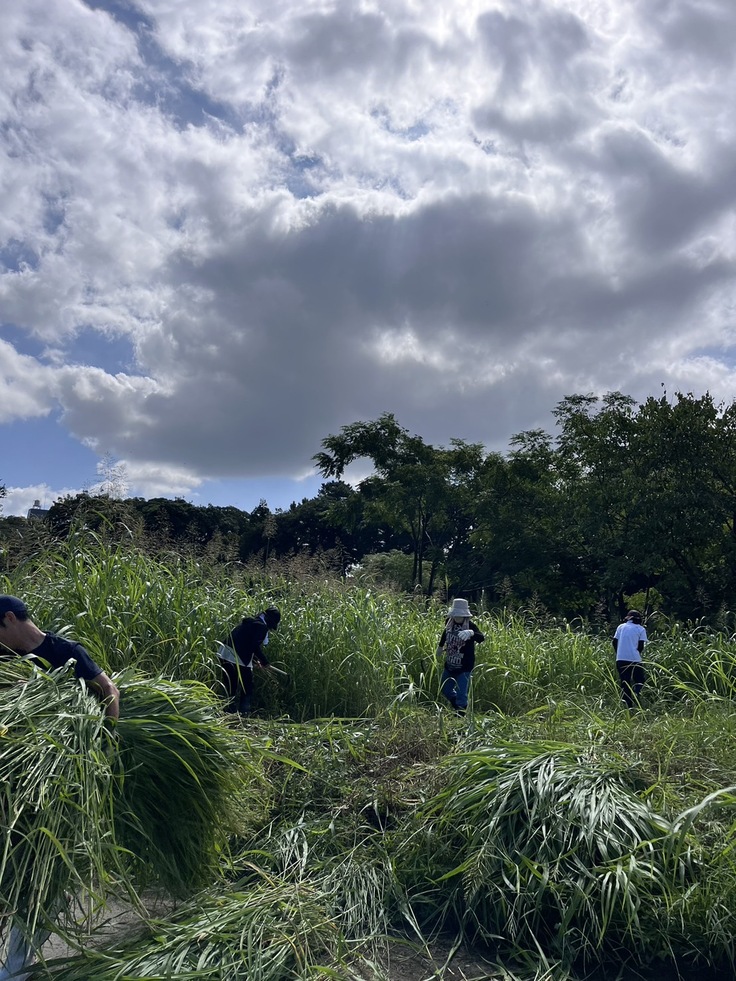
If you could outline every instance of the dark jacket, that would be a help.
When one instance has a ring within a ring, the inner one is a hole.
[[[244,665],[251,666],[254,656],[262,665],[268,665],[269,661],[263,652],[262,646],[268,632],[268,628],[264,620],[259,616],[250,616],[244,618],[239,625],[234,628],[225,643],[234,650]]]
[[[445,650],[445,669],[451,674],[457,674],[472,670],[475,664],[475,644],[484,641],[485,635],[480,631],[475,623],[467,619],[459,624],[450,619],[442,632],[437,651]],[[455,635],[465,629],[473,630],[473,637],[463,642]]]

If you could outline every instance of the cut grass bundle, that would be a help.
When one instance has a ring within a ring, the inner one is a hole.
[[[176,894],[184,894],[211,881],[221,861],[228,835],[243,826],[236,811],[244,783],[247,787],[248,764],[235,731],[227,727],[214,697],[205,686],[197,682],[181,683],[124,678],[119,681],[121,693],[121,716],[116,729],[119,741],[119,775],[115,803],[115,824],[118,840],[134,854],[140,878],[153,874],[158,884]]]
[[[176,978],[182,981],[241,981],[244,977],[264,981],[298,981],[317,978],[347,979],[355,977],[344,961],[345,950],[340,932],[330,921],[324,905],[324,896],[308,885],[272,880],[254,869],[249,881],[223,891],[210,890],[201,894],[166,921],[155,922],[150,933],[126,944],[47,965],[51,977],[56,981],[152,981]]]
[[[0,816],[4,833],[0,858],[0,900],[7,922],[0,925],[6,945],[11,922],[36,946],[42,933],[51,930],[73,939],[63,926],[68,896],[99,907],[113,889],[131,894],[152,881],[173,893],[183,894],[210,882],[219,871],[228,835],[243,824],[235,816],[248,763],[238,735],[227,727],[209,690],[199,683],[180,684],[129,679],[120,680],[123,710],[114,731],[108,727],[99,704],[67,668],[48,673],[22,659],[0,661]]]
[[[71,891],[79,897],[97,898],[114,876],[122,874],[125,859],[112,834],[113,778],[111,742],[98,704],[66,668],[47,673],[25,660],[0,660],[0,817],[3,833],[0,855],[0,909],[31,942],[41,932],[52,928],[65,907],[65,895]],[[0,924],[7,944],[8,922]]]
[[[532,744],[525,746],[503,745],[464,753],[449,760],[450,778],[447,787],[420,810],[422,828],[408,844],[413,895],[419,908],[431,904],[442,922],[454,918],[467,938],[499,946],[512,956],[543,953],[564,963],[597,962],[605,951],[620,956],[629,949],[641,962],[667,948],[656,934],[657,911],[671,903],[674,889],[685,878],[686,851],[671,847],[671,824],[655,813],[633,790],[629,765],[566,745]]]

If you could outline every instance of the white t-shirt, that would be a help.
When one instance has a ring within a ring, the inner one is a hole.
[[[646,630],[643,626],[632,621],[626,621],[617,627],[614,636],[618,642],[616,652],[616,661],[642,661],[638,648],[639,641],[647,642]]]

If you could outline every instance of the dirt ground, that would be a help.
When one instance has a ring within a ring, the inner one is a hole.
[[[128,904],[112,900],[102,915],[96,919],[94,929],[94,939],[90,941],[90,946],[100,947],[112,941],[120,940],[141,927],[141,916]],[[165,917],[175,906],[169,899],[154,894],[144,896],[144,905],[149,915]],[[58,936],[51,936],[43,948],[43,955],[46,960],[68,956],[74,953]]]
[[[483,981],[487,979],[501,977],[497,967],[477,955],[462,951],[454,952],[451,947],[433,944],[427,953],[416,952],[401,943],[390,944],[388,952],[381,964],[390,981],[449,981]]]

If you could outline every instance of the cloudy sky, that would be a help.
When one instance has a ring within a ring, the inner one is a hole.
[[[343,425],[391,411],[402,425],[438,446],[456,437],[504,450],[514,432],[555,425],[550,411],[565,394],[618,390],[642,399],[666,389],[736,398],[736,109],[736,4],[729,0],[294,0],[3,0],[0,12],[0,480],[8,489],[2,513],[24,513],[36,497],[47,506],[61,493],[95,488],[100,459],[123,466],[129,495],[181,496],[197,504],[233,504],[249,511],[263,497],[275,508],[317,493],[310,457]]]

